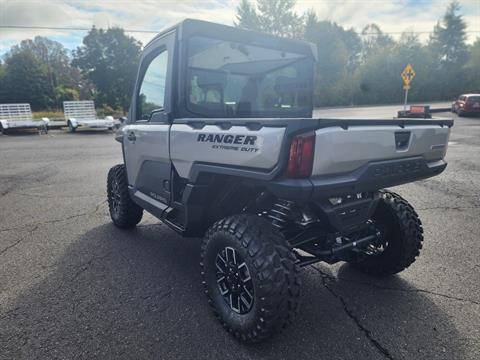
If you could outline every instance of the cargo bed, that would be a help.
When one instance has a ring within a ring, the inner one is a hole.
[[[396,185],[436,175],[445,169],[446,163],[443,159],[447,149],[450,130],[454,120],[434,117],[430,119],[366,118],[269,119],[215,118],[203,119],[197,118],[175,119],[170,129],[171,135],[170,149],[172,161],[180,176],[196,182],[202,173],[215,173],[252,178],[265,181],[265,185],[276,195],[296,201],[306,201],[311,198],[346,192],[367,191]],[[291,139],[296,135],[309,132],[315,134],[315,149],[312,174],[309,178],[293,179],[285,176],[285,169],[289,154]],[[232,143],[240,136],[256,136],[255,152],[244,151],[248,146],[222,143],[226,135],[232,136]],[[195,162],[190,156],[195,152]]]

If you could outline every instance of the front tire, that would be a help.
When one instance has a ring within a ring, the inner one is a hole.
[[[113,222],[118,228],[133,228],[141,221],[143,214],[143,209],[131,200],[128,189],[128,183],[125,166],[121,164],[111,168],[108,174],[107,181],[107,197],[110,215]]]
[[[216,317],[227,331],[245,342],[258,342],[280,331],[292,322],[298,310],[300,287],[296,258],[283,236],[278,232],[264,219],[251,215],[236,215],[216,222],[208,231],[204,240],[201,253],[201,271],[205,293]]]
[[[372,218],[374,224],[381,234],[381,239],[377,244],[373,244],[368,247],[366,253],[358,254],[356,258],[350,262],[352,266],[365,273],[376,276],[384,276],[399,273],[411,265],[419,254],[422,247],[423,237],[423,230],[421,222],[413,207],[404,199],[399,195],[393,192],[387,191],[382,191],[381,198]]]

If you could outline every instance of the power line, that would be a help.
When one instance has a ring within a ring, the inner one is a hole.
[[[10,25],[0,25],[0,28],[9,29],[14,29],[37,30],[47,30],[70,31],[90,31],[92,28],[68,27],[58,27],[36,26]],[[404,33],[423,34],[429,34],[434,31],[411,31],[405,30],[407,31],[387,32],[382,32],[382,34],[391,35],[399,35]],[[121,28],[126,32],[133,33],[145,33],[158,34],[162,30],[153,30],[131,29],[125,29]],[[357,34],[362,35],[377,35],[377,33],[366,33],[356,32]],[[480,33],[480,30],[468,30],[464,33]]]
[[[0,28],[11,29],[15,29],[44,30],[48,30],[71,31],[90,31],[91,29],[92,28],[62,27],[57,27],[35,26],[12,25],[0,25]],[[135,33],[151,33],[156,34],[160,32],[161,31],[149,30],[127,29],[122,29],[126,32]]]

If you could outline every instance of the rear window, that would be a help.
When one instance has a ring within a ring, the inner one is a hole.
[[[190,112],[209,117],[295,117],[310,116],[312,104],[313,59],[301,54],[253,45],[198,36],[193,36],[189,41],[187,79],[187,106]]]

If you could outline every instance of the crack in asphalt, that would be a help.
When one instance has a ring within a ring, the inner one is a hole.
[[[79,266],[82,269],[77,270],[73,276],[70,280],[71,282],[75,280],[76,278],[89,269],[92,264],[93,263],[97,260],[103,260],[113,254],[113,252],[108,252],[107,254],[100,256],[94,256],[84,263]]]
[[[135,227],[140,228],[148,228],[152,227],[161,226],[164,224],[160,222],[157,223],[154,223],[140,224]]]
[[[25,224],[15,227],[10,228],[6,228],[0,229],[0,232],[5,232],[24,229],[30,226],[36,226],[38,227],[43,225],[66,221],[75,218],[86,216],[93,215],[98,212],[100,208],[103,204],[107,202],[107,200],[103,200],[103,201],[97,204],[93,210],[86,211],[81,213],[71,215],[66,217],[47,220],[43,221],[39,221]]]
[[[327,280],[332,279],[332,277],[326,274],[316,267],[312,266],[321,276],[324,287],[337,299],[341,302],[343,309],[346,314],[355,324],[360,331],[364,334],[367,339],[377,351],[383,355],[386,359],[394,360],[394,357],[390,353],[388,349],[384,346],[373,336],[372,332],[363,325],[358,318],[348,306],[346,301],[342,296],[338,294],[328,285]]]
[[[159,296],[157,300],[161,300],[167,297],[170,297],[172,293],[172,290],[170,289],[166,291],[157,291],[151,294],[150,294],[140,297],[144,300]]]
[[[447,206],[429,207],[423,208],[416,208],[417,211],[436,210],[436,209],[447,210],[459,210],[457,211],[472,209],[480,208],[480,203],[479,205],[467,206],[459,206],[455,207]]]
[[[10,194],[32,197],[49,199],[58,198],[66,198],[70,199],[81,198],[89,197],[100,196],[99,194],[93,194],[73,195],[57,195],[59,194],[52,195],[34,194],[22,192],[10,192]]]
[[[33,225],[33,227],[32,228],[28,230],[28,234],[22,237],[13,243],[5,247],[4,249],[0,250],[0,255],[2,255],[12,248],[14,247],[23,241],[33,232],[38,229],[38,225]]]
[[[56,174],[59,170],[55,164],[48,164],[40,167],[31,171],[25,171],[19,174],[4,175],[0,175],[0,180],[1,178],[3,184],[7,184],[7,188],[0,192],[0,196],[4,196],[11,193],[15,193],[12,190],[27,183],[27,182],[32,181],[41,182]]]
[[[43,225],[61,222],[84,216],[89,216],[93,215],[98,212],[100,208],[107,200],[105,200],[96,205],[94,209],[92,210],[77,214],[58,219],[54,219],[43,221],[39,221],[22,225],[17,227],[0,229],[0,232],[5,232],[17,230],[28,230],[28,234],[15,242],[9,245],[0,251],[0,255],[2,255],[19,244],[35,231],[41,226]],[[31,229],[26,229],[31,226]]]
[[[480,301],[473,300],[449,295],[437,292],[431,290],[414,288],[403,288],[383,286],[369,282],[352,280],[340,277],[335,277],[327,274],[322,271],[314,266],[312,266],[315,270],[322,274],[322,276],[332,280],[338,280],[351,283],[372,287],[378,289],[378,290],[389,291],[409,292],[416,293],[424,293],[437,296],[446,298],[452,300],[469,303],[477,305],[480,305]]]

